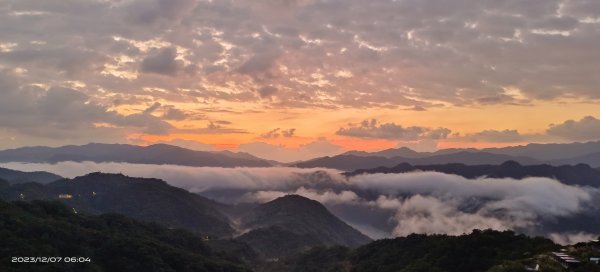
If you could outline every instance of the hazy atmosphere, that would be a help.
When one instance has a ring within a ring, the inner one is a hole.
[[[264,203],[288,194],[297,194],[319,201],[331,209],[338,216],[373,238],[404,236],[414,233],[443,234],[458,235],[469,232],[473,229],[520,230],[528,233],[545,235],[563,243],[586,241],[597,237],[600,233],[587,233],[580,229],[543,229],[543,222],[569,218],[575,215],[588,213],[595,214],[600,203],[600,190],[596,188],[583,188],[565,185],[555,180],[544,178],[529,178],[524,180],[483,178],[470,180],[458,176],[432,172],[401,174],[369,174],[346,178],[338,171],[329,169],[269,168],[220,168],[108,163],[85,163],[66,162],[55,164],[26,164],[18,163],[0,164],[3,167],[27,171],[40,170],[48,171],[72,178],[92,172],[121,173],[131,176],[160,178],[172,185],[227,203],[254,202]]]
[[[196,271],[487,272],[543,271],[548,272],[600,272],[600,0],[0,0],[0,242],[0,271],[62,271]]]
[[[403,146],[423,151],[452,147],[492,147],[537,142],[564,142],[597,140],[600,133],[599,84],[597,74],[600,40],[599,2],[584,0],[484,1],[324,1],[312,0],[206,1],[186,0],[54,1],[0,0],[0,146],[6,148],[31,145],[58,145],[94,142],[146,144],[165,142],[201,150],[223,150],[244,151],[269,159],[292,161],[357,149],[374,150]]]

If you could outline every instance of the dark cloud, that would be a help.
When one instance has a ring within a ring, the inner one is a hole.
[[[413,107],[408,109],[408,110],[417,111],[427,111],[427,109],[425,107],[416,105],[414,106]]]
[[[357,124],[350,124],[345,128],[341,128],[335,133],[338,135],[362,138],[397,140],[411,141],[423,139],[445,139],[452,132],[446,128],[430,128],[414,126],[406,127],[392,123],[379,123],[375,118],[370,120],[365,120]]]
[[[163,118],[167,120],[184,120],[189,116],[185,112],[179,109],[178,109],[171,105],[168,105],[163,107],[163,112],[164,110],[162,117]]]
[[[293,128],[286,130],[282,130],[281,133],[282,136],[285,137],[293,137],[295,133],[296,129],[294,128]]]
[[[276,93],[277,93],[277,88],[276,88],[272,86],[263,86],[265,87],[261,87],[258,91],[259,96],[262,98],[266,98],[270,97]]]
[[[150,114],[152,113],[161,107],[161,104],[157,102],[154,103],[143,111],[143,114]]]
[[[559,124],[551,125],[546,132],[547,134],[560,137],[567,140],[580,141],[600,140],[600,120],[592,116],[587,116],[579,120],[568,120],[563,123]]]
[[[90,73],[103,71],[104,64],[108,59],[108,57],[100,53],[88,50],[77,48],[60,47],[58,48],[33,48],[29,49],[23,48],[8,52],[0,53],[0,59],[17,66],[30,65],[38,67],[38,69],[42,68],[49,69],[48,73],[58,74],[53,71],[58,71],[68,78],[84,75],[89,75]]]
[[[208,121],[206,127],[196,128],[182,128],[171,130],[174,132],[180,133],[203,134],[243,134],[248,133],[246,130],[234,128],[224,126],[231,123],[227,121]]]
[[[183,67],[183,62],[179,60],[176,60],[177,54],[176,48],[169,47],[158,50],[154,55],[147,56],[141,63],[140,68],[142,72],[159,74],[171,76],[176,76]]]
[[[272,51],[262,52],[257,54],[253,56],[243,63],[237,70],[240,73],[255,76],[272,76],[269,73],[273,67],[276,61],[281,54],[280,52],[275,50],[276,51]]]
[[[296,129],[295,128],[287,129],[282,130],[281,128],[276,128],[260,135],[261,138],[269,139],[272,138],[277,138],[281,136],[284,137],[293,137],[295,133]]]
[[[178,23],[186,17],[189,16],[197,4],[197,0],[157,0],[141,1],[133,1],[126,7],[128,12],[129,18],[134,22],[143,26],[146,25],[160,23],[159,21],[162,20],[169,25],[176,23]]]
[[[114,134],[120,134],[119,126],[125,131],[133,129],[153,134],[165,134],[172,128],[168,123],[149,114],[161,104],[152,105],[142,113],[127,115],[122,115],[101,104],[92,101],[90,97],[82,92],[74,89],[59,87],[51,87],[47,90],[36,87],[20,87],[17,79],[5,74],[0,74],[0,90],[2,97],[0,101],[0,126],[23,134],[30,135],[64,138],[89,136],[88,141],[95,138],[95,131],[108,130],[100,127],[96,124],[107,124],[116,127],[110,128]]]
[[[260,135],[261,138],[265,138],[267,139],[272,138],[276,138],[280,136],[280,128],[276,128]]]
[[[2,42],[17,44],[13,50],[0,50],[0,59],[14,66],[26,68],[29,72],[25,77],[32,81],[55,81],[73,77],[119,92],[140,92],[141,86],[168,89],[188,88],[202,78],[206,85],[248,87],[247,79],[236,74],[250,75],[261,97],[272,95],[279,97],[269,102],[288,107],[339,106],[382,107],[424,105],[441,101],[456,105],[483,104],[521,104],[537,99],[558,99],[562,96],[600,99],[595,71],[600,59],[594,52],[600,38],[599,24],[595,16],[598,4],[592,0],[504,1],[416,1],[412,0],[390,1],[237,1],[154,0],[110,1],[45,1],[41,4],[28,0],[3,2],[1,10]],[[214,92],[203,92],[204,96],[233,101],[254,100],[254,96],[232,95],[224,96]],[[167,81],[134,75],[139,67],[140,72],[172,76],[175,80]],[[515,97],[505,92],[506,88],[518,89],[523,97]]]

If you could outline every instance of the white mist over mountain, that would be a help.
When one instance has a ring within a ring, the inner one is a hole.
[[[27,171],[42,170],[52,172],[67,177],[73,177],[95,172],[121,173],[131,176],[160,178],[175,186],[229,203],[246,202],[266,202],[287,194],[297,194],[319,201],[328,207],[333,213],[373,238],[407,235],[411,233],[441,233],[455,235],[467,233],[474,229],[516,230],[532,234],[542,234],[562,243],[575,242],[598,236],[581,230],[567,230],[555,231],[546,227],[544,223],[592,212],[593,207],[600,201],[600,191],[596,188],[569,186],[549,178],[528,178],[523,180],[482,178],[471,180],[459,176],[430,172],[423,172],[400,174],[367,174],[347,178],[337,171],[328,169],[306,169],[279,167],[263,168],[223,168],[133,164],[121,163],[63,162],[55,164],[39,164],[5,163],[1,167]]]

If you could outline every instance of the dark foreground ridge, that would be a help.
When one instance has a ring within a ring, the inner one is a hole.
[[[72,179],[62,179],[45,185],[29,182],[12,185],[0,179],[0,199],[29,201],[36,200],[55,200],[63,202],[75,211],[93,214],[118,213],[135,219],[157,223],[169,228],[181,228],[203,236],[208,236],[211,240],[233,238],[238,234],[233,221],[241,218],[231,213],[228,205],[219,203],[204,197],[170,185],[160,179],[134,178],[119,174],[92,173]],[[338,245],[354,247],[368,243],[370,239],[346,224],[328,211],[321,203],[299,196],[286,196],[256,207],[250,206],[243,211],[243,229],[248,232],[234,240],[233,247],[240,243],[250,245],[253,250],[266,256],[279,255],[300,251],[311,247]],[[227,250],[233,244],[218,244]]]
[[[471,234],[459,236],[437,235],[410,235],[406,237],[379,240],[354,249],[340,246],[326,247],[316,246],[275,258],[264,258],[248,259],[244,252],[236,251],[225,252],[211,248],[211,241],[205,242],[205,238],[183,230],[169,229],[154,223],[145,223],[116,214],[90,215],[75,212],[57,201],[7,202],[0,200],[0,238],[2,242],[0,249],[0,271],[194,271],[340,271],[344,272],[359,271],[399,271],[403,272],[430,271],[459,272],[470,271],[505,272],[522,271],[539,265],[545,271],[565,271],[552,257],[552,252],[561,251],[581,261],[577,266],[571,266],[569,272],[599,272],[600,266],[588,261],[590,257],[599,256],[600,248],[597,243],[583,243],[563,248],[544,238],[532,238],[509,231],[475,230]],[[11,263],[12,256],[75,256],[90,259],[81,263]]]
[[[597,256],[600,252],[598,245],[590,243],[583,243],[563,249],[546,238],[532,238],[522,235],[517,235],[510,231],[475,230],[471,233],[459,236],[437,235],[423,235],[415,234],[400,238],[379,240],[353,250],[344,247],[314,248],[306,252],[288,257],[276,263],[273,263],[263,271],[350,271],[373,272],[496,272],[510,272],[533,271],[536,266],[540,266],[540,271],[548,271],[559,272],[566,271],[552,256],[553,251],[561,250],[581,261],[577,266],[570,266],[568,271],[579,272],[600,272],[600,266],[588,261],[590,256]]]
[[[203,197],[180,188],[174,187],[159,179],[135,178],[117,174],[93,173],[72,179],[63,179],[44,185],[36,183],[23,183],[10,186],[0,186],[0,198],[11,200],[59,200],[78,211],[92,214],[117,213],[140,220],[155,222],[171,228],[182,228],[200,234],[204,234],[222,237],[231,236],[234,232],[226,216],[217,210],[215,202]]]
[[[537,264],[543,265],[545,271],[561,271],[558,263],[550,259],[551,252],[562,249],[547,239],[529,237],[511,232],[478,231],[462,236],[432,235],[412,235],[401,238],[380,240],[374,242],[333,215],[320,203],[297,195],[288,195],[260,205],[244,208],[238,225],[226,206],[155,179],[133,178],[118,174],[93,173],[73,179],[62,179],[45,185],[29,182],[13,184],[0,180],[0,199],[19,200],[13,203],[0,201],[0,258],[0,271],[243,271],[248,269],[259,271],[474,271],[500,272],[522,271]],[[11,256],[67,256],[90,257],[93,263],[73,264],[15,264],[8,261]],[[597,245],[582,244],[566,249],[573,256],[582,261],[581,266],[572,271],[597,272],[600,267],[585,261],[600,255]],[[234,230],[233,225],[247,231],[241,235]]]
[[[114,214],[107,214],[99,216],[76,214],[62,203],[54,202],[34,201],[30,203],[22,202],[5,202],[0,200],[0,239],[2,243],[0,250],[0,271],[145,271],[251,271],[234,257],[216,253],[204,244],[201,238],[189,232],[181,230],[171,230],[152,223],[144,223]],[[71,256],[88,258],[90,262],[74,263],[11,263],[11,257],[35,256],[64,257]]]

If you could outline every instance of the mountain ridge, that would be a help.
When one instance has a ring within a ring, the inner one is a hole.
[[[199,151],[192,150],[176,146],[165,144],[157,144],[146,146],[142,146],[123,144],[111,144],[91,143],[84,145],[70,145],[58,147],[25,147],[0,151],[0,162],[54,163],[66,161],[71,161],[80,162],[84,161],[101,162],[115,162],[149,164],[170,164],[188,166],[238,167],[265,167],[272,166],[274,163],[254,156],[247,153],[234,153]]]
[[[266,256],[278,256],[282,253],[298,252],[305,248],[317,246],[330,246],[337,245],[355,247],[368,243],[372,240],[353,228],[328,211],[321,203],[298,195],[286,195],[256,207],[242,219],[242,227],[252,230],[236,238],[247,243]],[[288,239],[281,239],[287,235]]]
[[[57,200],[67,205],[75,211],[94,215],[110,213],[117,213],[138,220],[153,222],[169,228],[182,228],[197,234],[220,240],[233,238],[237,241],[248,244],[257,251],[269,256],[282,250],[276,246],[287,248],[288,252],[296,252],[316,246],[327,246],[338,245],[354,247],[367,243],[370,239],[348,225],[332,214],[319,202],[298,196],[289,196],[259,205],[249,205],[237,212],[232,205],[223,204],[168,184],[164,180],[148,178],[134,178],[119,174],[90,173],[73,179],[61,179],[45,185],[33,182],[10,185],[8,182],[0,180],[0,198],[7,200],[22,200],[26,201],[47,200]],[[248,232],[238,236],[240,227],[235,221],[240,214],[244,215],[241,228]],[[282,243],[273,247],[273,238],[276,244],[281,241],[292,241],[288,243]]]
[[[294,164],[292,166],[303,168],[312,168],[321,167],[330,168],[348,171],[352,171],[360,169],[380,167],[392,167],[401,163],[409,163],[415,165],[442,164],[458,162],[471,165],[478,164],[499,164],[509,160],[515,160],[522,164],[536,164],[541,163],[534,159],[526,157],[514,157],[506,155],[496,154],[481,152],[472,152],[462,151],[462,152],[438,155],[420,158],[414,158],[396,157],[388,158],[380,156],[370,156],[340,155],[329,157],[323,157]]]
[[[568,185],[576,185],[583,186],[600,187],[600,171],[585,164],[555,166],[547,164],[533,165],[522,165],[514,161],[507,161],[499,165],[489,165],[485,164],[477,165],[469,165],[457,163],[426,165],[412,165],[408,163],[402,163],[392,167],[380,167],[368,169],[361,169],[344,173],[347,176],[354,176],[363,174],[390,173],[407,173],[419,171],[428,171],[459,175],[468,179],[473,179],[482,177],[493,178],[505,178],[522,179],[532,177],[542,177],[554,179]]]
[[[62,179],[63,177],[50,172],[40,171],[35,171],[29,172],[21,171],[5,168],[0,168],[0,178],[12,184],[28,182],[35,182],[43,184],[49,183],[56,180]]]
[[[177,187],[170,186],[164,181],[158,179],[140,178],[134,178],[119,174],[90,173],[90,174],[70,179],[61,179],[45,185],[34,183],[24,183],[2,188],[0,195],[9,200],[58,200],[77,210],[92,214],[119,213],[140,220],[156,222],[168,227],[183,228],[196,233],[227,237],[233,234],[234,230],[230,225],[229,220],[215,206],[211,200]]]

